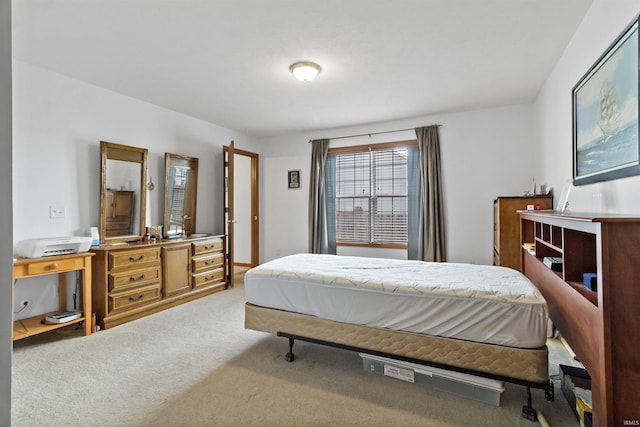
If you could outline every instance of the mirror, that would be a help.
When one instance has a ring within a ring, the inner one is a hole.
[[[100,206],[100,243],[105,244],[140,240],[145,236],[147,163],[148,150],[109,142],[101,141],[101,183]]]
[[[165,183],[164,206],[164,218],[163,225],[165,238],[189,237],[196,229],[196,222],[198,158],[169,153],[165,153]]]

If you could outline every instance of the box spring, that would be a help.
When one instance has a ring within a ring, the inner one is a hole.
[[[318,343],[419,363],[539,388],[546,388],[549,382],[548,363],[548,350],[546,346],[530,349],[518,348],[446,338],[338,322],[303,314],[262,307],[246,303],[245,308],[245,328]]]

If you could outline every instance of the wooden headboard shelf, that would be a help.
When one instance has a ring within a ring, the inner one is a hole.
[[[524,273],[542,293],[548,304],[550,318],[588,371],[592,381],[594,426],[637,425],[640,419],[640,352],[640,287],[637,283],[640,279],[640,218],[616,215],[562,214],[550,212],[529,212],[521,211],[521,243],[535,243],[535,254],[522,249]],[[551,271],[542,261],[545,256],[561,257],[563,261],[562,272]],[[597,273],[597,291],[591,291],[582,284],[584,273]]]

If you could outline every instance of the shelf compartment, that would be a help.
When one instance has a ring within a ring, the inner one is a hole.
[[[551,244],[555,247],[560,248],[562,251],[563,245],[563,230],[561,227],[553,226],[551,228]]]
[[[521,238],[522,242],[531,243],[535,241],[535,228],[532,221],[526,220],[521,220]]]
[[[13,328],[13,339],[14,341],[56,329],[62,328],[70,325],[82,322],[86,319],[84,316],[74,320],[60,324],[47,324],[41,323],[46,316],[59,312],[57,311],[53,311],[51,312],[45,313],[35,316],[14,321]]]
[[[562,249],[551,244],[539,238],[536,238],[536,251],[537,257],[542,258],[548,256],[559,257],[563,257],[563,251]]]
[[[539,240],[556,248],[561,251],[563,247],[563,231],[562,227],[552,225],[538,222],[535,222],[535,237]]]
[[[564,277],[565,281],[583,283],[583,273],[594,273],[597,271],[596,250],[596,238],[595,234],[569,229],[565,229],[565,248],[563,252],[565,260],[564,271]]]
[[[541,224],[541,235],[539,236],[541,240],[547,243],[551,243],[551,225],[542,223],[544,224]]]
[[[561,280],[575,290],[595,306],[598,307],[598,296],[597,292],[588,289],[584,287],[583,282],[569,281],[565,281],[563,277],[563,272],[554,271],[548,268],[544,263],[542,258],[536,258],[543,266],[553,273]]]

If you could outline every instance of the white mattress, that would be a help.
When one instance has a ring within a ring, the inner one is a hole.
[[[276,259],[249,270],[245,277],[246,299],[251,304],[306,314],[341,322],[522,348],[535,348],[545,345],[547,328],[547,305],[541,294],[527,278],[518,271],[502,267],[452,263],[436,263],[418,261],[310,254],[298,254]]]

